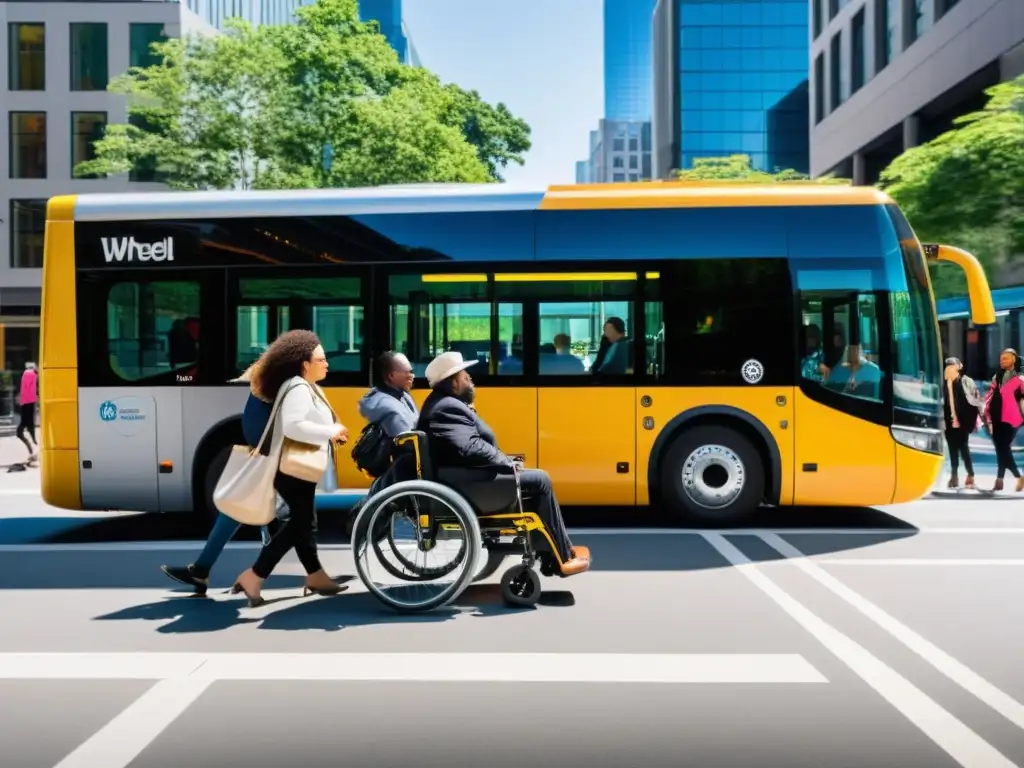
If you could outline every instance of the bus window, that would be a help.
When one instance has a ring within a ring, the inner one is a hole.
[[[821,388],[853,398],[882,403],[884,377],[879,318],[876,295],[853,292],[822,291],[801,293],[802,319],[800,374],[805,386]]]
[[[123,282],[112,285],[107,295],[107,346],[111,368],[117,376],[126,381],[138,381],[175,371],[187,371],[194,368],[198,360],[201,341],[199,324],[200,290],[199,282]]]
[[[658,297],[660,289],[660,277],[655,273],[648,273],[644,299],[645,331],[645,357],[646,374],[651,377],[659,378],[665,374],[665,328],[663,306]]]
[[[394,275],[389,279],[390,306],[391,348],[408,356],[417,377],[424,377],[426,367],[433,358],[445,351],[457,351],[466,359],[479,361],[472,371],[474,379],[481,379],[489,375],[522,375],[523,308],[521,302],[498,302],[493,313],[497,320],[497,333],[492,335],[492,304],[488,296],[486,275],[428,275]]]
[[[235,359],[234,364],[237,375],[251,365],[280,334],[295,328],[308,328],[317,333],[326,352],[331,372],[357,372],[363,371],[364,315],[360,277],[322,277],[314,278],[241,278],[237,284]]]
[[[495,293],[498,298],[528,297],[537,302],[538,324],[537,328],[538,372],[541,376],[625,375],[633,372],[633,300],[638,277],[633,273],[573,273],[496,274],[495,279]]]

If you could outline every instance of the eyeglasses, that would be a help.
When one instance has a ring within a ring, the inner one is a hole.
[[[316,358],[312,358],[312,362],[322,363],[326,363],[328,358],[324,357],[314,357]]]

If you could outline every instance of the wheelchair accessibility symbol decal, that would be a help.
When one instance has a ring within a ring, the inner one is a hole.
[[[764,372],[763,366],[757,359],[750,359],[744,363],[741,369],[741,374],[744,380],[750,384],[754,384],[758,382],[763,378]]]

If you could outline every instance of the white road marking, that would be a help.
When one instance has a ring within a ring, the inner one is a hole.
[[[198,677],[161,680],[57,764],[54,768],[125,768],[191,705],[197,700],[214,680]]]
[[[168,681],[197,680],[342,681],[525,682],[682,684],[687,683],[828,683],[827,679],[799,654],[655,654],[455,653],[306,653],[136,653],[0,653],[0,679],[148,679]]]
[[[1024,729],[1024,706],[962,663],[841,582],[822,568],[809,560],[805,554],[782,538],[772,534],[763,534],[762,540],[788,559],[788,564],[800,569],[874,622],[942,673],[1020,728]]]
[[[846,558],[818,558],[814,561],[821,566],[929,566],[1024,566],[1024,559],[983,559],[931,558],[864,558],[860,559]]]
[[[1013,763],[975,732],[906,679],[863,647],[821,619],[779,587],[769,578],[733,544],[720,534],[708,533],[704,537],[730,563],[845,664],[964,768],[1016,768]]]

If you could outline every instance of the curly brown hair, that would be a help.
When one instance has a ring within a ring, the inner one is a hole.
[[[283,383],[292,377],[302,375],[303,363],[311,360],[313,352],[321,343],[317,335],[310,330],[291,330],[281,335],[267,348],[254,368],[252,375],[253,391],[268,401],[274,401]]]

